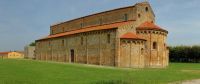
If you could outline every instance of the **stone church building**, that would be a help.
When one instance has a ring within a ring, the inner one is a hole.
[[[50,26],[50,35],[44,38],[36,40],[36,46],[35,55],[37,60],[52,61],[62,62],[75,63],[91,64],[105,66],[125,67],[136,68],[144,68],[148,67],[153,68],[162,68],[168,66],[168,53],[169,53],[166,42],[168,31],[163,29],[155,24],[155,15],[149,3],[147,2],[142,2],[131,6],[120,8],[98,13],[82,17],[68,21],[56,24]]]

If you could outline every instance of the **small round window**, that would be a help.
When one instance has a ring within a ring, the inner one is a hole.
[[[148,7],[146,7],[145,10],[147,13],[149,11]]]

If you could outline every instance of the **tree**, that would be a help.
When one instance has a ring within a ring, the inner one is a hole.
[[[28,45],[30,46],[36,46],[36,44],[37,43],[33,42]]]
[[[170,51],[169,56],[171,62],[187,62],[196,63],[200,63],[200,46],[172,46],[174,47],[170,47],[169,50]]]

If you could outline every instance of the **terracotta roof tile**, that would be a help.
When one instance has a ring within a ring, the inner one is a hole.
[[[138,35],[134,33],[129,32],[125,34],[120,37],[120,38],[129,39],[134,39],[141,40],[145,40],[145,39]]]
[[[8,54],[10,52],[0,52],[0,54]]]
[[[143,23],[137,27],[137,30],[157,30],[166,31],[167,33],[167,30],[165,30],[151,22],[146,21],[146,22]]]
[[[131,21],[120,22],[109,24],[102,25],[89,27],[81,29],[69,31],[70,32],[66,32],[53,35],[50,35],[44,38],[37,40],[37,41],[46,39],[60,37],[74,34],[86,32],[98,30],[100,30],[113,29],[123,25],[125,25],[131,22],[133,22],[133,20],[129,20]]]

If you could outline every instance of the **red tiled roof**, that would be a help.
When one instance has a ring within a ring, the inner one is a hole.
[[[151,22],[145,21],[147,22],[145,22],[138,26],[140,27],[137,27],[137,30],[157,30],[166,31],[167,33],[167,30],[165,30]]]
[[[134,39],[141,40],[145,40],[145,39],[136,34],[129,32],[125,34],[120,37],[120,38],[129,39]]]
[[[0,54],[8,54],[10,52],[0,52]]]
[[[133,20],[129,20],[131,21],[120,22],[109,24],[102,25],[98,26],[94,26],[81,29],[69,31],[70,32],[66,32],[53,35],[50,35],[44,38],[37,40],[37,41],[41,40],[45,40],[46,39],[60,37],[74,34],[86,32],[98,30],[100,30],[113,29],[123,25],[125,25],[131,22],[133,22]]]

